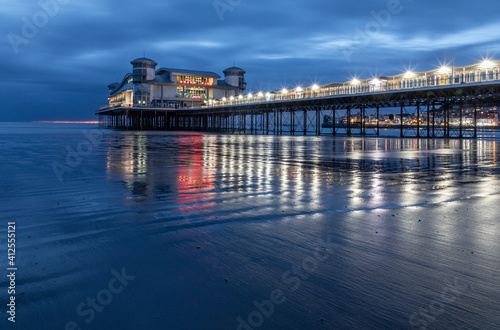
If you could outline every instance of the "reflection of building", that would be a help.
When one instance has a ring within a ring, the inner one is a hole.
[[[211,100],[234,96],[243,92],[246,88],[246,83],[244,77],[245,71],[235,66],[224,70],[225,80],[217,80],[222,77],[214,72],[167,68],[156,69],[157,63],[150,59],[144,57],[132,60],[133,72],[126,74],[121,82],[112,83],[108,86],[110,95],[109,100],[109,106],[168,108],[181,108],[185,106],[201,106]]]
[[[107,156],[107,173],[109,177],[119,178],[126,190],[130,193],[131,197],[153,202],[160,200],[168,203],[172,209],[176,207],[183,209],[186,205],[195,204],[201,200],[202,196],[198,194],[183,194],[194,189],[214,189],[213,178],[214,169],[207,168],[206,163],[216,163],[215,154],[203,147],[203,135],[180,136],[173,140],[169,137],[161,136],[131,135],[125,135],[115,138],[110,137]],[[187,151],[188,146],[193,147],[194,152],[183,158],[182,162],[186,162],[187,166],[178,166],[177,157],[179,153],[177,148],[186,149]]]

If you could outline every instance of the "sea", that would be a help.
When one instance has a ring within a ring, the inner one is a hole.
[[[481,135],[480,139],[422,139],[390,137],[288,136],[149,131],[123,131],[104,129],[92,124],[0,123],[0,194],[1,224],[0,273],[1,329],[285,329],[497,329],[500,324],[500,138],[496,132]]]

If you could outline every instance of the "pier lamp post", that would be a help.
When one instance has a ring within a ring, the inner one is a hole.
[[[296,87],[295,92],[295,98],[302,98],[302,93],[303,89],[299,86],[300,87]]]
[[[382,83],[378,78],[373,78],[370,82],[370,92],[373,92],[379,89]]]
[[[316,95],[315,95],[319,89],[319,86],[316,84],[315,84],[312,86],[313,96],[318,96]]]
[[[356,94],[354,93],[358,93],[358,87],[357,87],[361,82],[357,78],[353,78],[351,81],[350,85],[352,86],[351,89],[351,93]]]
[[[454,73],[454,65],[455,61],[453,59],[452,64],[452,74],[451,81],[451,85],[453,85],[455,80]]]
[[[485,59],[479,66],[480,69],[485,71],[486,73],[486,80],[488,80],[488,71],[489,69],[494,69],[495,65],[493,62],[488,59]],[[493,77],[495,80],[495,75],[494,70],[493,71]],[[482,75],[483,74],[480,74],[480,78]]]
[[[283,90],[282,88],[282,100],[285,98],[287,93],[288,93],[288,90],[284,88]]]
[[[415,77],[415,73],[413,71],[409,70],[404,74],[403,78],[407,79],[409,80],[405,81],[404,80],[404,79],[401,82],[401,88],[408,88],[408,81],[413,78]]]

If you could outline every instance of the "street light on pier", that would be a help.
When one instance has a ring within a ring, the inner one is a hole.
[[[281,97],[282,101],[286,96],[286,95],[288,92],[289,91],[285,88],[283,88],[281,92],[282,94],[282,99]]]
[[[313,92],[313,96],[315,96],[315,92],[316,93],[318,92],[320,87],[316,84],[314,84],[311,88]]]
[[[495,64],[490,60],[489,59],[485,59],[485,61],[484,59],[482,63],[481,61],[480,68],[485,69],[489,69],[493,68]]]
[[[453,59],[452,64],[452,69],[451,84],[453,85],[455,80],[454,73],[454,65],[455,61]]]
[[[296,98],[301,98],[302,96],[302,94],[301,94],[303,91],[302,87],[298,86],[300,87],[296,87],[295,92],[296,92],[295,97]]]
[[[415,77],[415,73],[409,70],[410,71],[408,71],[404,74],[404,78],[411,78]]]

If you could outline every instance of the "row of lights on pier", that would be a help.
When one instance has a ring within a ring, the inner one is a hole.
[[[265,94],[261,92],[258,93],[254,95],[251,93],[247,94],[247,98],[250,99],[254,97],[259,98],[263,98],[265,95],[267,99],[268,98],[271,97],[272,94],[268,92],[266,93]],[[310,88],[313,90],[319,90],[320,87],[316,84],[315,84]],[[281,90],[281,94],[286,94],[290,92],[285,88]],[[297,92],[302,92],[304,88],[300,87],[298,87],[294,90]],[[238,100],[242,100],[244,98],[242,94],[237,97]],[[235,98],[236,97],[232,96],[228,98],[232,102]],[[226,101],[229,100],[225,97],[224,97],[223,96],[222,101]]]
[[[495,63],[490,60],[484,60],[479,64],[478,68],[481,69],[490,69],[494,67],[495,67]],[[453,69],[448,66],[444,65],[439,68],[436,73],[439,74],[448,74],[452,73]],[[418,75],[416,73],[410,70],[409,70],[404,73],[403,78],[408,79],[414,78]],[[380,85],[382,82],[377,78],[375,78],[370,81],[370,84],[376,85]],[[350,84],[353,85],[357,85],[361,83],[360,79],[355,78],[351,80]]]
[[[483,60],[477,68],[484,69],[490,69],[496,66],[496,64],[490,60]],[[251,93],[247,94],[247,99],[258,98],[262,98],[266,95],[266,98],[270,98],[272,94],[268,92],[265,94],[259,91],[255,96]],[[439,74],[447,74],[452,73],[452,68],[446,65],[440,67],[436,73]],[[408,79],[414,78],[418,75],[414,72],[409,70],[404,73],[403,78]],[[369,83],[373,85],[378,85],[383,84],[381,80],[377,78],[373,78]],[[355,78],[350,81],[350,85],[357,85],[361,84],[361,80]],[[228,98],[231,102],[236,99],[241,100],[245,99],[243,95],[240,95],[236,97],[232,96]],[[311,90],[316,91],[320,89],[320,85],[315,84],[311,86]],[[295,88],[295,92],[303,92],[303,88],[299,86]],[[285,88],[281,89],[281,94],[287,94],[290,92]],[[223,102],[228,100],[225,96],[222,100]]]

